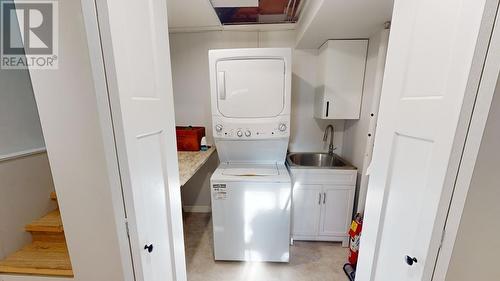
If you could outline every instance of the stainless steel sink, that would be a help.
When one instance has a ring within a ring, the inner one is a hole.
[[[341,169],[356,169],[350,164],[344,160],[336,154],[331,155],[327,153],[290,153],[287,157],[287,162],[290,167],[301,168],[318,168]]]

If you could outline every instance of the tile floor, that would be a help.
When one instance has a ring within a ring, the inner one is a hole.
[[[295,242],[291,249],[291,260],[289,264],[279,263],[237,262],[231,262],[213,261],[212,229],[211,218],[210,214],[198,213],[185,213],[184,224],[188,281],[296,281],[344,281],[348,280],[343,271],[342,267],[346,260],[347,248],[342,248],[340,243],[320,242]]]

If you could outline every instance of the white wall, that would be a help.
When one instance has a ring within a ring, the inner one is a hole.
[[[1,87],[0,96],[0,159],[15,155],[26,151],[44,149],[44,142],[38,114],[31,84],[29,73],[26,69],[0,69],[0,83]],[[11,35],[15,41],[21,42],[21,37],[18,25],[16,21],[15,33]]]
[[[359,120],[346,120],[345,127],[343,145],[343,157],[358,168],[356,200],[354,210],[363,211],[365,202],[367,183],[366,172],[368,164],[366,158],[371,158],[371,153],[374,146],[367,147],[368,143],[373,144],[375,126],[378,113],[378,106],[380,95],[381,80],[383,76],[383,66],[385,63],[385,53],[388,42],[388,37],[387,30],[383,30],[372,35],[369,39],[365,76],[361,110]]]
[[[1,87],[0,94],[0,160],[4,156],[15,154],[24,151],[42,148],[45,146],[37,110],[30,79],[29,74],[27,70],[10,70],[0,69],[0,83]]]
[[[57,206],[50,199],[50,194],[54,189],[48,159],[45,152],[35,154],[22,157],[17,156],[33,150],[43,150],[45,146],[28,70],[10,70],[0,69],[0,83],[1,87],[0,94],[0,259],[1,259],[31,242],[31,235],[24,231],[24,226],[33,220],[42,216]],[[16,35],[20,41],[19,30]]]
[[[55,70],[30,70],[31,77],[56,189],[74,274],[74,280],[81,281],[95,280],[126,281],[134,278],[130,269],[131,262],[126,233],[117,162],[112,139],[112,131],[107,94],[96,91],[97,85],[93,78],[85,24],[95,32],[96,18],[94,13],[95,3],[89,1],[67,0],[58,2],[59,10],[59,68]],[[84,18],[82,14],[82,3],[86,5],[88,16]],[[97,39],[91,36],[90,42],[95,43]],[[94,48],[92,50],[100,53],[100,49]]]
[[[500,165],[500,150],[498,146],[500,138],[500,127],[497,123],[500,119],[500,80],[499,78],[490,111],[481,143],[466,201],[446,278],[449,281],[492,280],[498,280],[500,276],[500,268],[497,263],[500,246],[500,220],[498,216],[500,212],[500,205],[498,201],[500,197],[500,174],[497,169]]]
[[[5,161],[0,161],[0,260],[11,253],[19,249],[23,246],[31,242],[31,235],[24,231],[24,226],[32,221],[44,215],[55,208],[56,204],[50,200],[50,194],[54,189],[49,165],[46,152]]]
[[[211,117],[208,54],[208,49],[233,48],[281,47],[294,47],[296,31],[270,31],[266,32],[248,31],[217,31],[182,33],[170,33],[170,40],[175,107],[176,121],[177,125],[206,126],[207,139],[209,143],[213,143]],[[289,150],[295,152],[308,152],[327,151],[328,147],[322,140],[324,130],[328,124],[333,124],[335,128],[335,139],[336,153],[342,154],[342,148],[344,121],[317,120],[313,116],[314,90],[317,84],[316,72],[317,50],[294,50],[292,62],[292,87],[291,134]],[[182,189],[184,205],[209,206],[210,202],[208,181],[206,176],[194,176]],[[217,161],[211,161],[208,165],[207,171],[213,171],[217,166]]]
[[[212,143],[210,96],[208,60],[208,49],[233,48],[269,47],[294,47],[295,31],[289,31],[256,32],[240,31],[217,31],[182,33],[171,33],[170,37],[174,90],[176,121],[178,125],[201,125],[207,127],[207,140]],[[343,121],[334,122],[330,121],[318,121],[313,118],[314,87],[316,86],[316,58],[317,50],[293,50],[292,105],[292,124],[290,146],[290,151],[319,151],[326,150],[327,146],[322,141],[323,132],[326,126],[331,123],[336,123],[336,140],[335,144],[338,148],[337,152],[341,153],[342,145]]]
[[[379,54],[380,33],[376,33],[369,39],[369,43],[367,57],[365,77],[363,92],[361,111],[359,120],[346,120],[345,124],[344,139],[344,157],[359,169],[358,172],[362,172],[366,145],[368,138],[368,130],[371,118],[370,114],[375,93],[375,81],[377,70],[377,62]]]
[[[184,186],[181,187],[182,203],[184,212],[210,212],[211,208],[210,195],[211,197],[210,188],[210,179],[214,171],[217,167],[219,163],[217,153],[213,153],[207,161]]]

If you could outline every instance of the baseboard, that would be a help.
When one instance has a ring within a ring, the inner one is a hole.
[[[188,206],[187,205],[183,206],[183,212],[203,213],[209,213],[211,212],[211,208],[210,206],[200,205]]]
[[[24,275],[14,275],[0,274],[0,281],[72,281],[76,280],[74,278],[60,277],[48,277],[44,276]]]

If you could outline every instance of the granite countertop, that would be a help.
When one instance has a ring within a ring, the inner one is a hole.
[[[178,151],[179,170],[180,184],[182,186],[203,166],[215,150],[214,145],[206,151]]]

